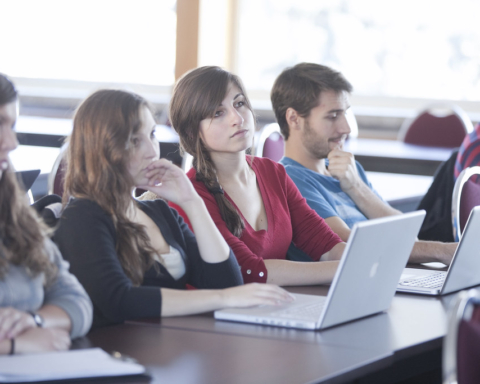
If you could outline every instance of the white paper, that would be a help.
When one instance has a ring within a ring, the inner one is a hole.
[[[65,379],[110,376],[117,376],[141,374],[145,373],[145,368],[141,365],[136,363],[114,358],[100,348],[94,348],[90,349],[86,349],[26,355],[0,356],[0,381],[5,382],[13,382]]]

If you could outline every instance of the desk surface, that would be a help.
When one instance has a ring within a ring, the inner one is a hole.
[[[367,171],[397,173],[421,175],[427,175],[432,176],[440,164],[448,159],[454,149],[448,148],[428,147],[409,144],[394,140],[362,139],[350,139],[345,144],[345,150],[353,153],[357,159]]]
[[[433,352],[440,353],[443,337],[446,331],[447,311],[456,295],[449,295],[439,298],[405,294],[397,294],[394,298],[390,309],[386,312],[321,331],[309,331],[214,320],[211,314],[158,319],[147,319],[129,323],[138,335],[167,335],[180,338],[174,342],[177,352],[171,350],[164,344],[167,351],[162,352],[181,360],[187,352],[198,359],[197,363],[213,370],[223,382],[343,382],[363,377],[367,374],[392,366],[404,360],[421,358],[422,354]],[[289,287],[291,292],[326,295],[329,287],[321,286],[306,287]],[[206,374],[207,369],[197,371],[202,383],[214,379]],[[103,330],[88,337],[97,345],[105,347],[97,342]],[[146,365],[164,362],[163,357],[156,362],[150,360],[140,361]],[[216,367],[210,366],[210,359],[217,362]],[[179,363],[172,359],[172,369]],[[208,343],[200,349],[196,343],[203,344]],[[131,354],[135,357],[135,350],[128,350]],[[223,342],[232,345],[220,347]],[[145,327],[143,332],[137,328]]]
[[[439,164],[449,158],[453,149],[418,146],[392,140],[369,139],[349,139],[345,144],[345,149],[352,152],[368,172],[369,171],[423,175],[433,175]],[[16,127],[20,142],[25,145],[60,147],[65,136],[70,135],[72,128],[72,120],[24,116],[19,116]],[[158,125],[156,135],[159,142],[170,143],[178,143],[178,135],[169,127],[162,125]]]
[[[73,121],[70,119],[48,118],[44,117],[24,116],[19,116],[16,123],[15,130],[21,134],[35,135],[47,137],[49,136],[60,137],[64,137],[69,136],[73,128]],[[157,125],[155,134],[158,140],[162,142],[179,142],[178,136],[172,128],[165,125],[161,125]],[[62,144],[58,142],[59,146]]]
[[[428,190],[433,180],[432,176],[391,173],[375,172],[366,172],[368,180],[370,181],[373,187],[380,195],[384,200],[389,202],[416,197],[420,198],[424,196]]]
[[[211,314],[182,317],[142,320],[134,324],[155,324],[170,328],[194,330],[203,332],[220,333],[286,341],[292,341],[310,344],[325,344],[343,347],[353,347],[361,349],[375,350],[381,353],[396,353],[421,344],[424,349],[429,343],[431,348],[439,346],[446,330],[446,309],[450,302],[452,295],[443,298],[439,298],[399,293],[395,295],[390,308],[387,312],[361,319],[345,324],[320,331],[313,332],[269,326],[221,321],[215,321]],[[309,287],[289,287],[288,290],[294,292],[326,296],[329,287],[315,286]],[[382,337],[372,337],[372,335],[382,335]]]
[[[331,345],[324,343],[298,343],[285,340],[260,338],[223,333],[214,333],[166,327],[126,324],[99,329],[90,333],[88,339],[92,345],[100,347],[107,351],[115,350],[135,358],[146,367],[153,377],[152,383],[289,383],[331,382],[340,376],[349,379],[354,371],[369,372],[369,370],[382,368],[390,363],[391,355],[378,353],[374,350],[361,350],[354,348]]]
[[[422,196],[426,193],[433,179],[431,176],[425,176],[406,174],[397,174],[377,172],[367,172],[367,176],[373,186],[385,201],[391,201]],[[41,169],[41,174],[49,174],[60,151],[59,147],[46,147],[21,145],[9,155],[15,169],[19,171],[33,169]],[[165,144],[162,155],[168,157],[169,153],[178,154],[178,150],[176,147],[168,148]]]

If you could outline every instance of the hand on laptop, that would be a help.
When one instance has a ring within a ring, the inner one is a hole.
[[[247,307],[259,305],[278,305],[294,301],[294,297],[287,291],[275,285],[267,284],[252,283],[241,286],[225,289],[221,291],[223,301],[226,307]]]

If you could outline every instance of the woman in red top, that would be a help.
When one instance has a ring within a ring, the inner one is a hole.
[[[252,144],[255,127],[255,121],[252,108],[240,79],[236,76],[218,67],[201,67],[187,73],[176,83],[170,106],[170,119],[180,138],[180,144],[185,151],[193,155],[193,166],[188,175],[198,193],[202,197],[213,220],[234,252],[240,265],[245,282],[265,282],[283,285],[305,285],[330,283],[335,272],[345,244],[309,206],[285,171],[283,166],[265,158],[254,158],[244,153]],[[323,263],[293,262],[285,259],[291,241],[313,259]]]

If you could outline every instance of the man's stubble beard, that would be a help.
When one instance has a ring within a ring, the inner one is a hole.
[[[302,142],[305,148],[309,153],[313,157],[317,159],[325,159],[329,155],[330,149],[327,141],[326,148],[324,144],[317,139],[316,134],[310,126],[309,122],[306,118],[302,138]]]

